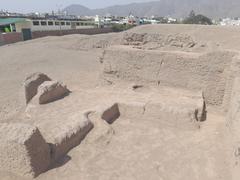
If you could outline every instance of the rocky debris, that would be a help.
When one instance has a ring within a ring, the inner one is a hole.
[[[51,81],[51,79],[46,75],[42,73],[37,72],[32,74],[27,77],[24,83],[25,93],[25,97],[27,105],[36,94],[37,94],[38,88],[43,82],[47,81]]]
[[[124,45],[143,45],[145,37],[146,36],[148,35],[145,33],[141,34],[135,33],[124,33],[123,37],[124,43],[123,41]]]
[[[110,42],[106,40],[100,40],[96,42],[93,46],[93,48],[106,48],[110,46]]]
[[[75,42],[70,45],[63,44],[65,45],[62,46],[66,46],[65,48],[73,50],[80,50],[87,51],[93,49],[100,49],[108,47],[112,45],[119,44],[122,39],[121,38],[118,34],[114,34],[114,36],[113,36],[110,34],[102,34],[98,35],[84,36],[79,38],[75,38]]]
[[[12,124],[2,123],[0,126],[0,162],[1,160],[0,167],[1,171],[7,171],[21,176],[25,176],[30,178],[38,176],[41,173],[45,171],[49,168],[50,162],[50,150],[48,144],[46,143],[37,127],[32,126],[24,124]]]
[[[52,157],[53,161],[57,160],[65,155],[68,151],[77,146],[78,146],[85,137],[91,130],[93,127],[93,123],[89,120],[88,115],[87,113],[77,113],[70,116],[67,120],[68,124],[64,126],[61,127],[58,134],[55,135],[53,142],[50,142],[51,144]]]
[[[136,47],[134,48],[142,49],[151,50],[169,47],[180,48],[193,48],[196,44],[196,43],[189,35],[181,34],[173,34],[167,35],[157,34],[139,33],[141,34],[136,33],[132,33],[126,32],[128,33],[124,33],[123,38],[123,45],[130,45]]]
[[[83,36],[79,38],[75,39],[74,43],[67,46],[65,48],[69,49],[80,50],[85,50],[87,51],[93,49],[102,49],[115,45],[120,45],[133,46],[134,48],[150,50],[167,49],[179,49],[184,50],[184,49],[188,50],[194,48],[197,44],[197,42],[189,35],[181,33],[164,34],[158,33],[141,33],[128,31],[128,32],[121,33],[117,34],[115,33],[114,35],[110,34],[95,36]]]
[[[167,36],[164,43],[165,43],[165,45],[174,47],[183,48],[191,48],[195,46],[196,44],[190,36],[186,35],[183,35],[178,34],[174,35],[171,35]]]
[[[70,92],[67,88],[67,86],[62,83],[61,83],[57,81],[47,81],[45,82],[39,86],[38,91],[37,97],[39,101],[39,104],[46,104],[62,98],[69,94]]]

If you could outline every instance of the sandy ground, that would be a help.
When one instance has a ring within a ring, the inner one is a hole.
[[[208,120],[201,123],[200,128],[196,129],[181,129],[166,123],[164,119],[144,118],[137,119],[121,117],[111,125],[112,131],[96,136],[96,132],[102,130],[97,128],[90,132],[81,145],[73,149],[50,170],[35,179],[40,180],[74,180],[78,179],[87,180],[141,179],[162,180],[221,180],[231,179],[228,157],[228,143],[225,133],[226,129],[224,113],[216,107],[208,107]],[[91,105],[95,105],[99,100],[117,96],[107,87],[99,88],[100,58],[104,49],[94,47],[97,43],[104,47],[110,38],[110,44],[119,43],[121,34],[110,34],[93,36],[73,35],[61,37],[49,37],[0,47],[0,122],[26,122],[24,114],[26,108],[22,85],[25,78],[33,72],[43,72],[53,79],[63,81],[74,94],[59,101],[57,106],[53,105],[43,107],[39,111],[45,113],[44,118],[48,118],[48,112],[54,109],[58,112],[66,110],[70,114],[78,109],[86,109]],[[235,28],[199,26],[167,26],[154,26],[138,27],[130,31],[141,33],[151,33],[174,34],[179,33],[191,35],[199,45],[194,49],[185,51],[209,51],[222,48],[234,51],[240,50],[240,42],[237,38],[240,34],[240,29]],[[18,180],[25,179],[6,172],[0,172],[0,180]],[[114,90],[115,93],[122,93],[125,89],[121,85]],[[99,92],[93,97],[87,95],[91,91]],[[146,97],[147,88],[140,96]],[[50,113],[49,117],[55,116]],[[96,100],[101,94],[102,97]],[[70,104],[74,104],[72,109]]]

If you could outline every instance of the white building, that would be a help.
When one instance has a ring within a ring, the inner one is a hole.
[[[222,19],[222,21],[220,23],[221,26],[240,26],[240,20],[238,19],[224,18],[226,19]]]
[[[159,24],[161,22],[155,19],[144,18],[144,22],[146,23],[153,24]]]
[[[177,19],[170,17],[166,18],[168,19],[168,23],[173,23],[177,22]]]
[[[99,15],[96,15],[95,20],[95,24],[99,27],[101,27],[103,25],[102,22],[102,21]]]
[[[124,24],[139,25],[140,23],[140,19],[139,18],[134,16],[135,15],[130,14],[130,15],[126,17],[119,22],[120,24]]]
[[[90,21],[72,20],[57,20],[39,19],[33,19],[35,20],[31,20],[31,30],[34,31],[44,31],[59,30],[63,30],[80,29],[85,29],[94,28],[96,27],[95,22],[96,21]]]

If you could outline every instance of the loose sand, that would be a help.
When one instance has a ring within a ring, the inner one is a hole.
[[[233,27],[176,25],[148,25],[135,28],[125,32],[91,36],[81,35],[72,35],[61,37],[48,37],[0,47],[0,123],[22,123],[37,126],[47,143],[55,143],[61,132],[74,129],[73,124],[77,124],[78,113],[85,115],[93,124],[93,128],[81,142],[76,143],[69,152],[56,160],[47,171],[35,178],[39,180],[113,180],[117,179],[185,180],[214,180],[239,179],[238,173],[233,174],[233,167],[238,160],[233,159],[234,149],[239,147],[236,143],[232,145],[230,129],[227,125],[228,119],[227,113],[231,112],[231,122],[236,120],[235,115],[239,110],[231,110],[232,97],[238,95],[232,95],[234,80],[239,74],[239,58],[240,42],[239,37],[240,29]],[[41,72],[66,84],[71,93],[63,99],[44,105],[32,103],[26,104],[24,92],[24,81],[28,75],[37,72]],[[8,172],[0,170],[0,180],[26,180],[25,176],[18,176],[13,172]],[[67,137],[76,136],[65,133]],[[240,142],[236,136],[235,142]]]

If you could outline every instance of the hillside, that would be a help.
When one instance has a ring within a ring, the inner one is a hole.
[[[105,15],[108,13],[115,15],[124,16],[130,13],[134,13],[133,14],[141,17],[144,16],[153,16],[151,15],[163,16],[184,17],[188,15],[191,10],[198,12],[196,13],[201,13],[210,17],[215,18],[232,17],[236,17],[240,16],[240,1],[236,0],[199,0],[201,1],[195,0],[158,0],[160,1],[155,1],[143,3],[135,3],[124,5],[120,5],[112,6],[101,9],[89,9],[83,6],[79,5],[71,5],[63,9],[70,14],[77,15]]]
[[[73,4],[71,5],[64,9],[71,14],[76,15],[91,15],[93,14],[91,9],[88,8],[84,6],[76,4]]]

